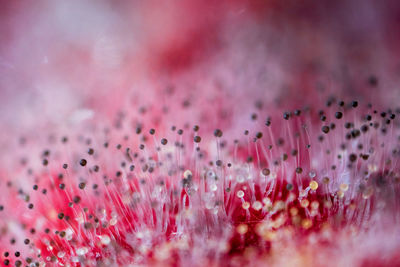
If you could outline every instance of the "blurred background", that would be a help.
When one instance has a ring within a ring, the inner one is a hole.
[[[364,0],[332,1],[287,1],[265,0],[236,1],[14,1],[1,0],[0,20],[0,120],[2,133],[25,133],[33,129],[65,128],[90,120],[111,121],[117,112],[133,114],[145,109],[150,111],[153,121],[157,123],[156,113],[167,111],[172,121],[202,123],[212,126],[222,123],[233,128],[246,120],[256,104],[265,106],[270,113],[277,109],[292,108],[321,101],[329,94],[372,101],[377,104],[394,105],[398,103],[400,92],[397,88],[400,76],[399,40],[400,2],[393,0],[382,1]],[[187,112],[180,112],[187,106],[192,107]]]

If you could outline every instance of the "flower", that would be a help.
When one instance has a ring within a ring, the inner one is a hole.
[[[356,0],[348,3],[283,4],[278,1],[234,1],[209,4],[199,1],[170,5],[153,2],[109,4],[105,1],[94,4],[70,1],[66,3],[38,3],[38,9],[26,8],[25,4],[8,3],[0,20],[0,29],[10,32],[9,40],[0,45],[0,84],[2,88],[12,88],[0,92],[3,104],[0,179],[0,259],[3,265],[28,266],[222,266],[400,266],[398,258],[399,182],[399,128],[394,60],[396,54],[389,46],[399,40],[389,38],[382,32],[396,28],[396,8],[384,5],[377,9],[368,1],[361,6]],[[27,24],[29,29],[25,34],[15,34]]]
[[[128,117],[121,117],[119,123],[100,136],[87,132],[84,137],[79,132],[68,137],[55,138],[40,156],[43,166],[33,169],[27,165],[20,168],[27,177],[24,184],[8,181],[8,195],[3,200],[4,235],[17,245],[6,247],[8,255],[4,261],[16,262],[22,257],[28,264],[89,265],[184,265],[193,262],[201,266],[207,264],[214,265],[256,263],[281,264],[281,256],[292,255],[293,264],[323,264],[323,258],[313,254],[336,255],[338,246],[359,249],[352,242],[370,238],[371,232],[380,233],[385,226],[393,231],[399,209],[396,203],[399,178],[396,162],[399,151],[396,138],[387,138],[388,131],[395,131],[396,112],[377,113],[370,107],[360,106],[356,101],[345,103],[331,98],[319,113],[316,108],[290,111],[269,119],[267,125],[255,126],[252,132],[247,130],[235,139],[220,129],[210,132],[202,131],[201,125],[183,129],[175,128],[161,134],[149,124],[142,124],[139,129],[130,125]],[[352,257],[347,252],[342,259],[345,263],[380,261],[384,256],[363,254]],[[130,127],[131,135],[120,135],[121,130]],[[393,258],[396,254],[392,246],[386,253]],[[23,247],[16,251],[12,247]],[[23,212],[13,213],[15,209]]]

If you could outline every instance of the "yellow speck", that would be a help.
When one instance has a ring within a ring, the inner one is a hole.
[[[263,223],[258,223],[255,227],[255,232],[260,236],[262,236],[265,231],[267,231],[267,227],[268,228],[266,223],[265,222]]]
[[[298,225],[300,224],[301,218],[300,216],[296,215],[297,216],[293,216],[292,219],[292,223],[297,226]]]
[[[301,224],[304,229],[309,229],[312,225],[312,221],[309,219],[306,219],[302,220]]]
[[[274,238],[275,240],[276,234],[277,233],[270,231],[266,231],[263,236],[262,236],[264,240],[268,241],[272,241]]]
[[[260,223],[256,225],[255,230],[257,234],[265,240],[271,240],[275,238],[276,234],[275,232],[271,231],[271,226],[264,222],[265,223]]]
[[[311,181],[309,184],[310,188],[313,190],[317,190],[318,187],[318,183],[315,181]]]
[[[258,211],[259,210],[262,208],[262,203],[258,201],[255,201],[252,205],[253,209]]]
[[[332,205],[331,201],[327,200],[324,202],[324,207],[327,208],[331,208],[332,206]]]
[[[101,244],[106,245],[110,244],[111,240],[109,236],[107,235],[102,235],[101,237],[100,235]]]
[[[291,209],[290,207],[290,212],[291,216],[296,216],[298,213],[298,209],[296,207],[292,207]]]
[[[250,203],[248,202],[243,202],[242,207],[242,208],[246,210],[249,209],[250,205]]]
[[[345,192],[349,189],[349,185],[348,184],[344,184],[344,183],[340,185],[340,190],[344,192]]]
[[[48,213],[48,217],[50,220],[54,220],[57,219],[57,215],[58,215],[57,211],[55,209],[51,209]]]
[[[301,207],[306,208],[307,208],[309,204],[309,200],[307,199],[303,199],[303,201],[302,199],[300,203]]]
[[[279,210],[283,210],[285,207],[285,203],[282,201],[280,200],[274,203],[274,210],[279,211]]]
[[[118,218],[115,217],[111,218],[111,219],[109,223],[111,226],[115,225],[117,223],[117,219]]]
[[[245,224],[241,224],[239,225],[238,225],[236,229],[239,234],[242,235],[246,234],[248,230],[248,226]]]
[[[343,198],[344,196],[344,192],[343,191],[339,191],[338,190],[337,195],[339,198]]]
[[[368,171],[371,173],[373,173],[377,171],[378,167],[374,164],[370,164],[369,166],[368,164]]]
[[[367,199],[371,197],[373,193],[373,191],[374,191],[372,187],[368,187],[362,194],[363,199]]]
[[[271,203],[271,202],[270,198],[266,197],[264,198],[262,199],[264,200],[262,200],[265,205],[270,205]]]
[[[189,170],[185,170],[183,174],[183,177],[187,179],[187,178],[192,177],[192,172]]]
[[[286,217],[283,215],[278,216],[273,222],[272,225],[274,228],[280,228],[286,221]]]

